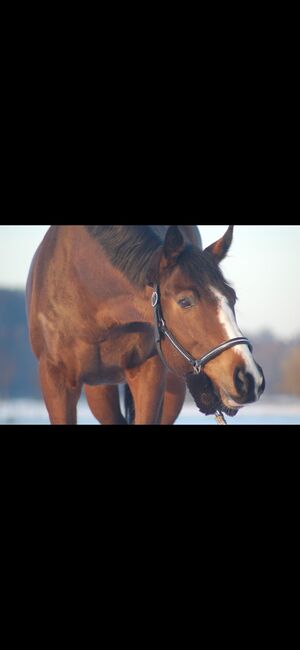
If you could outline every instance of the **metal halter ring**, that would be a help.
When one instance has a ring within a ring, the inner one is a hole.
[[[152,306],[154,309],[157,305],[159,300],[159,296],[157,291],[155,291],[152,295],[151,304],[152,302]]]

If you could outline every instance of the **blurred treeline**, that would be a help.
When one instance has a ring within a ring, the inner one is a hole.
[[[36,360],[31,350],[29,342],[24,293],[20,291],[0,290],[0,398],[41,398]],[[266,379],[266,394],[272,394],[285,393],[300,396],[300,333],[298,338],[287,342],[280,341],[269,332],[264,332],[254,336],[249,332],[247,333],[254,346],[254,356],[256,360],[263,368]]]
[[[21,291],[0,290],[0,398],[18,398],[22,397],[35,398],[42,396],[39,386],[37,363],[30,347],[26,314],[25,299],[25,294]]]

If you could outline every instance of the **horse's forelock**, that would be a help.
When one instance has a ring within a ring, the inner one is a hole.
[[[212,256],[207,255],[196,247],[190,244],[187,244],[177,260],[177,266],[185,276],[195,283],[200,290],[204,291],[209,289],[213,286],[225,295],[232,291],[230,284],[224,277],[220,268]]]

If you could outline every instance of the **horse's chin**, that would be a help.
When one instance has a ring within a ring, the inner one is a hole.
[[[206,374],[202,372],[198,375],[191,374],[187,376],[187,385],[192,396],[197,406],[201,412],[206,415],[212,415],[216,413],[216,411],[220,411],[233,418],[238,412],[239,408],[234,408],[227,403],[227,398],[222,398],[220,393],[211,380]]]
[[[223,401],[220,401],[220,405],[219,410],[231,417],[233,417],[237,414],[239,409],[234,409],[225,405]]]
[[[240,409],[245,405],[241,404],[238,404],[235,400],[228,396],[228,394],[220,391],[220,402],[222,406],[221,410],[228,415],[232,417],[237,414]]]

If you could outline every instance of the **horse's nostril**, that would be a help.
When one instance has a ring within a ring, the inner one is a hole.
[[[234,381],[235,387],[239,396],[239,400],[243,403],[256,401],[255,388],[255,383],[253,375],[245,370],[243,367],[239,366],[235,369],[234,376]]]
[[[238,379],[241,383],[242,385],[245,381],[245,376],[242,370],[239,370],[237,376]]]
[[[235,370],[234,377],[234,382],[238,393],[240,394],[246,391],[246,384],[247,383],[246,376],[244,371],[241,367],[237,367]]]

